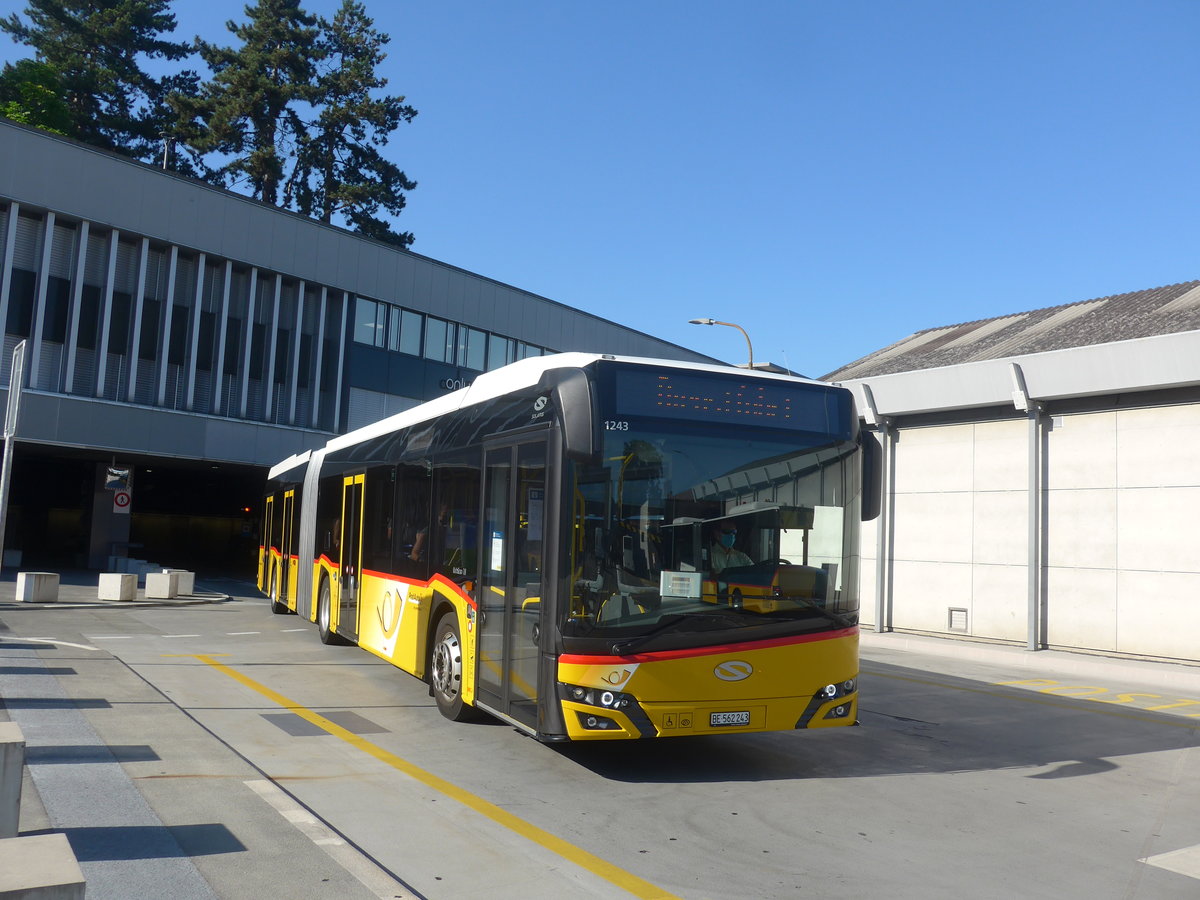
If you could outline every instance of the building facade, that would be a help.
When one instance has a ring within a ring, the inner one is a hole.
[[[0,321],[5,324],[0,385],[9,387],[14,346],[25,341],[22,412],[16,436],[12,504],[6,546],[45,564],[102,566],[111,555],[159,556],[167,564],[239,561],[251,543],[264,467],[343,432],[462,386],[479,373],[528,356],[570,349],[712,362],[704,356],[517,288],[66,139],[0,119]],[[132,512],[114,508],[103,471],[111,465],[132,467]]]
[[[1200,533],[1194,512],[1200,502],[1200,281],[920,332],[825,377],[853,388],[868,423],[878,430],[885,449],[885,514],[863,529],[863,619],[874,628],[1015,644],[1200,662]]]

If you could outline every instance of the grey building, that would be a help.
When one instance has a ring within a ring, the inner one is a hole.
[[[17,437],[7,547],[23,552],[27,564],[103,566],[110,555],[139,555],[200,569],[249,563],[253,557],[258,500],[265,466],[343,432],[469,383],[475,374],[529,355],[575,350],[713,362],[710,358],[529,292],[137,162],[0,119],[0,321],[5,324],[0,386],[9,387],[13,347],[26,340],[23,404]],[[132,467],[131,505],[116,509],[103,474],[112,465]]]
[[[854,389],[867,422],[879,430],[885,450],[886,491],[883,515],[863,527],[863,621],[876,628],[1017,644],[1034,650],[1046,647],[1177,660],[1200,661],[1200,536],[1195,511],[1200,501],[1200,282],[1195,281],[921,331],[824,376]]]

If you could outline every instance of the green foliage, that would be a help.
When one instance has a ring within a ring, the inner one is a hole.
[[[255,5],[246,7],[248,22],[239,25],[229,20],[227,29],[242,42],[238,49],[219,47],[197,39],[196,50],[214,73],[212,79],[201,86],[197,97],[175,96],[170,100],[179,114],[178,132],[196,151],[221,154],[225,162],[212,170],[214,179],[221,184],[248,182],[254,197],[276,205],[286,159],[304,138],[304,130],[295,105],[314,96],[315,61],[319,56],[317,18],[301,10],[298,0],[259,0]]]
[[[65,90],[58,73],[49,65],[26,58],[14,64],[6,64],[0,75],[0,114],[15,121],[66,136],[71,136],[72,126],[70,112],[63,97]]]
[[[381,153],[393,132],[418,114],[402,97],[384,94],[387,83],[377,72],[391,38],[376,30],[361,1],[345,0],[330,22],[304,11],[299,0],[259,0],[245,7],[245,21],[225,23],[237,46],[227,48],[196,39],[190,46],[165,40],[177,25],[168,0],[28,0],[24,15],[0,18],[0,30],[36,51],[36,58],[6,67],[0,77],[0,114],[150,162],[162,161],[165,140],[174,150],[166,160],[171,169],[244,190],[264,202],[280,204],[328,223],[337,222],[371,237],[407,248],[414,238],[410,232],[395,232],[385,217],[399,215],[416,183]],[[180,60],[196,52],[212,72],[206,81],[189,69],[155,79],[140,67],[146,59]]]
[[[28,0],[25,22],[16,14],[0,20],[0,28],[18,42],[34,48],[38,61],[45,63],[60,76],[70,120],[69,134],[91,144],[145,160],[157,156],[166,122],[162,117],[165,83],[146,74],[138,58],[180,60],[190,53],[186,45],[165,40],[160,36],[174,31],[177,22],[169,10],[169,0]]]
[[[284,193],[299,211],[328,223],[336,216],[361,233],[405,247],[414,239],[410,232],[397,233],[377,214],[380,209],[397,216],[405,206],[405,193],[417,185],[379,152],[402,121],[410,122],[418,113],[402,96],[377,95],[388,83],[376,73],[386,56],[383,49],[391,39],[376,30],[363,5],[355,0],[344,0],[331,22],[324,22],[317,75],[311,100],[316,114],[299,143],[296,163]]]

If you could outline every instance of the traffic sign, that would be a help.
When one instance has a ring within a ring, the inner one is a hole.
[[[113,494],[113,513],[129,513],[131,501],[131,493],[128,491],[115,491]]]

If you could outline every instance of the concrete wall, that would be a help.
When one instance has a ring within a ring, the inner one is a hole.
[[[1196,509],[1200,503],[1200,405],[1181,405],[1052,416],[1043,425],[1040,595],[1047,645],[1169,658],[1200,659],[1200,553],[1197,549]],[[886,595],[892,628],[1024,643],[1028,633],[1028,421],[1016,419],[900,429],[890,466],[895,479],[888,497],[894,516],[888,536]],[[877,531],[880,520],[863,527],[863,622],[874,627]],[[950,608],[966,609],[965,630],[952,631]]]

